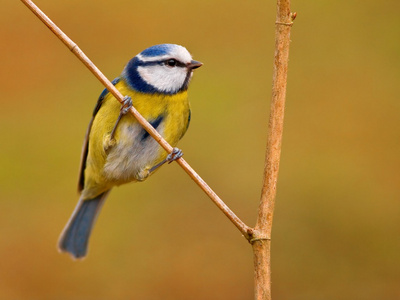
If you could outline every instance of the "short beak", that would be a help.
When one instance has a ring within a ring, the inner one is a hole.
[[[195,69],[200,67],[204,64],[198,61],[192,60],[191,62],[187,64],[187,67],[190,69]]]

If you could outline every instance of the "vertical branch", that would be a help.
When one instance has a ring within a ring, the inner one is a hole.
[[[255,299],[260,300],[271,300],[271,274],[270,255],[271,233],[278,175],[281,149],[286,91],[290,36],[290,32],[296,13],[290,13],[290,0],[277,0],[277,10],[275,36],[275,47],[273,77],[272,95],[268,133],[263,185],[254,237],[251,241],[253,246],[255,274]]]

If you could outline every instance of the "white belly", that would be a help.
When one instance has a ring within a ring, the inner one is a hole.
[[[160,161],[160,154],[162,150],[161,146],[150,136],[143,139],[144,129],[139,124],[123,123],[119,125],[120,129],[119,142],[109,151],[104,169],[104,174],[107,178],[120,184],[127,182],[140,180],[140,172],[146,168],[150,168]],[[157,130],[162,136],[163,132],[163,123],[157,127]]]

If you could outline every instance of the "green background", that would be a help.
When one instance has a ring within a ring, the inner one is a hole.
[[[76,187],[82,140],[95,103],[103,87],[50,31],[19,0],[3,3],[0,21],[0,86],[0,299],[193,299],[253,299],[253,267],[251,247],[237,230],[176,164],[166,166],[144,183],[126,185],[113,190],[98,220],[91,240],[89,255],[84,261],[75,262],[56,251],[56,242],[78,199]],[[281,165],[273,230],[272,255],[273,295],[276,299],[400,299],[400,117],[400,1],[292,0],[292,10],[299,13],[292,30],[286,111]],[[76,42],[110,80],[118,76],[127,61],[148,46],[165,42],[183,44],[204,66],[196,71],[189,91],[193,114],[190,129],[180,144],[186,159],[243,221],[251,226],[255,223],[261,187],[270,99],[274,42],[275,1],[200,0],[182,1],[42,1],[36,4]]]

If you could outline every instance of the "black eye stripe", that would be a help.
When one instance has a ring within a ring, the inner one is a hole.
[[[164,61],[164,64],[170,67],[186,67],[186,65],[178,60],[171,58],[172,59],[168,59]]]
[[[167,62],[171,59],[166,59],[168,60],[156,61],[152,61],[146,62],[140,61],[136,64],[139,66],[145,67],[146,66],[163,65],[168,65]],[[177,60],[175,60],[176,62],[176,67],[186,67],[186,64],[183,63]]]

